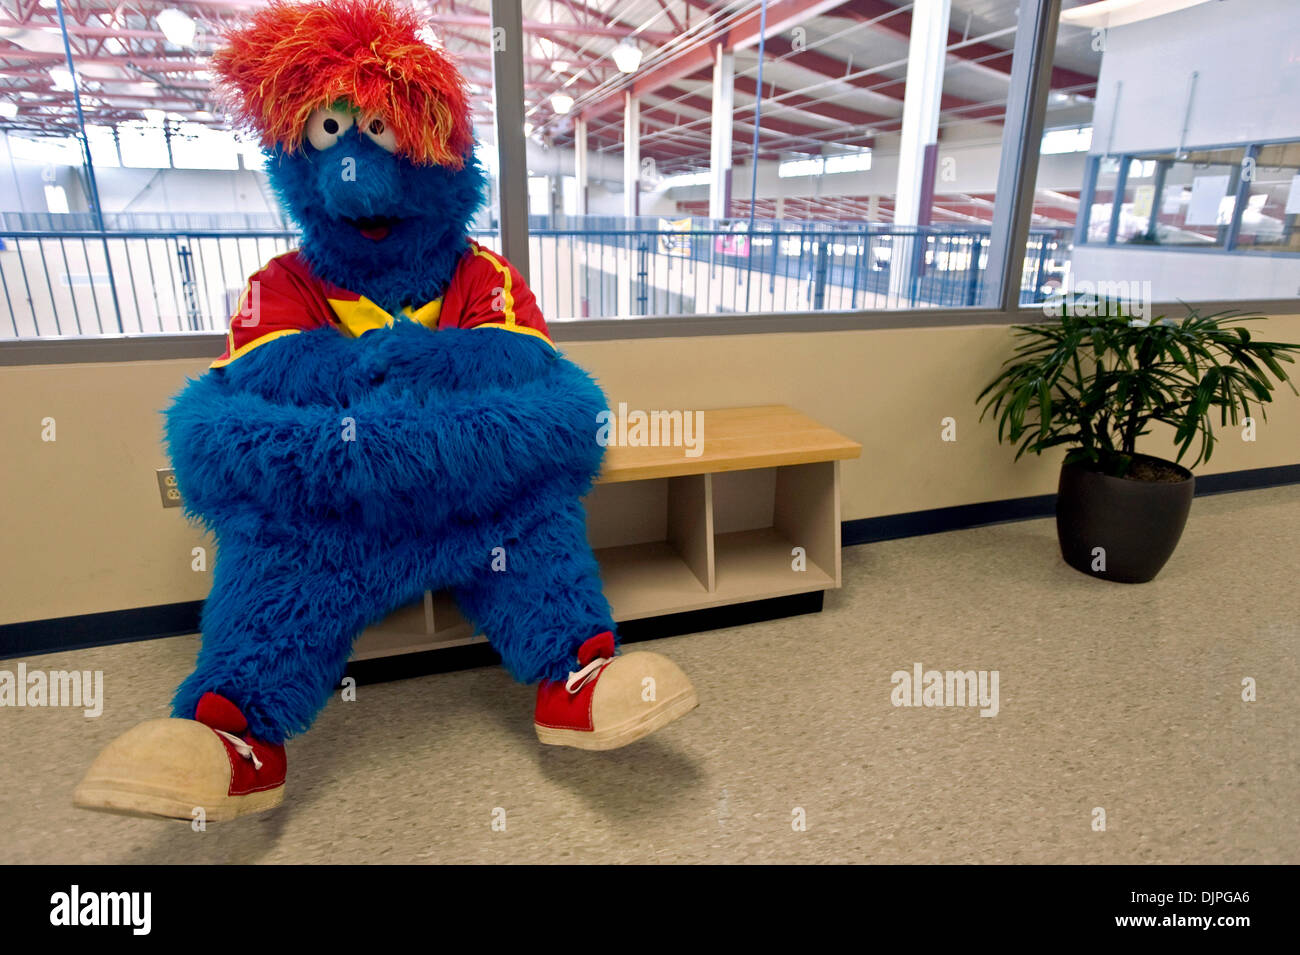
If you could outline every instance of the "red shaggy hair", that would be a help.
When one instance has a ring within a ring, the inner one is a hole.
[[[394,133],[399,151],[414,162],[461,168],[473,142],[465,80],[447,54],[424,43],[418,35],[424,24],[414,12],[386,0],[324,0],[295,4],[274,0],[245,24],[225,35],[226,45],[214,54],[212,64],[231,112],[243,124],[257,131],[265,145],[296,149],[301,145],[309,115],[316,109],[345,99],[363,113],[381,116]]]

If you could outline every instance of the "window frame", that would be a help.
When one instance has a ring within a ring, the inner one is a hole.
[[[988,267],[996,276],[990,302],[975,307],[839,312],[783,312],[743,315],[648,316],[631,319],[609,318],[553,321],[550,326],[557,343],[647,338],[846,331],[1026,323],[1043,314],[1040,306],[1019,304],[1019,277],[1028,240],[1061,0],[1020,0],[996,194],[1001,197],[994,211]],[[521,0],[491,0],[492,29],[502,31],[493,56],[502,196],[502,248],[524,275],[528,275],[528,215],[505,216],[508,197],[523,200],[527,193],[526,142],[522,121],[523,34]],[[223,333],[141,334],[91,338],[24,339],[0,342],[0,365],[209,358],[223,346]],[[1171,316],[1227,310],[1272,315],[1300,314],[1299,298],[1209,302],[1157,302],[1152,307],[1161,314]],[[1101,155],[1089,156],[1074,243],[1087,244],[1087,220],[1081,211],[1091,207]],[[1297,253],[1135,245],[1132,252],[1155,250],[1194,254],[1283,255],[1293,258]],[[1274,144],[1224,143],[1217,148]],[[1239,223],[1243,203],[1237,202],[1233,219]]]
[[[1157,251],[1196,254],[1242,255],[1254,258],[1300,258],[1300,251],[1283,251],[1257,247],[1245,248],[1238,245],[1242,219],[1251,182],[1240,174],[1240,167],[1246,159],[1257,159],[1262,149],[1279,145],[1300,144],[1300,136],[1276,139],[1183,146],[1185,152],[1237,149],[1243,150],[1243,161],[1238,166],[1230,189],[1235,199],[1232,220],[1220,227],[1224,232],[1223,243],[1216,245],[1174,244],[1129,244],[1119,242],[1117,238],[1119,217],[1130,164],[1134,161],[1155,160],[1158,165],[1157,183],[1161,182],[1169,164],[1180,161],[1169,157],[1168,150],[1152,150],[1113,154],[1089,154],[1083,187],[1080,194],[1080,212],[1075,231],[1075,244],[1097,247],[1121,245],[1135,252]],[[1104,239],[1089,241],[1087,235],[1101,162],[1108,159],[1117,159],[1120,165],[1113,193],[1122,200],[1113,203],[1109,226]],[[1300,312],[1300,302],[1296,302],[1285,313]],[[1256,300],[1241,300],[1243,304],[1253,307]],[[1157,188],[1156,203],[1161,200],[1161,191]]]

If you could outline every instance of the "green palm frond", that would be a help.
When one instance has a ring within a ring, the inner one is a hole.
[[[1012,326],[1015,343],[1012,354],[976,399],[982,405],[981,420],[991,414],[998,419],[998,442],[1017,444],[1016,458],[1063,445],[1072,445],[1066,459],[1087,462],[1111,473],[1124,473],[1139,440],[1157,422],[1173,427],[1179,463],[1195,448],[1189,468],[1209,460],[1214,447],[1213,414],[1222,428],[1257,414],[1266,421],[1264,410],[1282,383],[1300,395],[1283,365],[1294,364],[1300,345],[1260,340],[1244,325],[1264,318],[1231,311],[1202,315],[1193,312],[1179,322],[1160,318],[1138,325],[1111,303],[1104,311],[1075,317],[1068,308],[1062,318],[1040,324]]]

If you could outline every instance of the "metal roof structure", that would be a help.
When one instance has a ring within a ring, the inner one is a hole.
[[[712,61],[718,43],[736,54],[734,145],[736,156],[748,156],[753,141],[762,4],[754,0],[524,0],[526,119],[531,137],[560,148],[572,143],[575,116],[587,119],[591,151],[620,152],[624,93],[640,98],[641,157],[652,157],[662,173],[707,169],[710,147]],[[912,3],[901,0],[768,0],[763,62],[759,157],[784,158],[866,146],[901,127]],[[221,127],[225,121],[212,99],[207,61],[224,27],[263,0],[63,0],[63,11],[88,123],[105,126],[160,117]],[[68,135],[78,128],[55,0],[0,0],[0,103],[8,103],[0,128],[41,135]],[[952,0],[939,140],[964,126],[999,124],[1006,108],[1017,0]],[[472,87],[475,125],[492,138],[491,23],[488,0],[412,0],[431,23],[438,40],[457,57]],[[1052,74],[1053,104],[1062,107],[1091,107],[1100,59],[1086,27],[1062,25]],[[964,196],[952,211],[981,218],[986,197]],[[634,73],[620,70],[616,55],[631,45],[641,59]],[[853,199],[845,198],[839,214],[860,214]],[[1066,0],[1067,9],[1085,4]]]

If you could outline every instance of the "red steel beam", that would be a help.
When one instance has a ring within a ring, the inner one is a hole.
[[[860,21],[872,20],[887,14],[893,14],[873,25],[874,29],[891,33],[904,39],[910,39],[912,16],[910,11],[897,12],[898,6],[885,0],[848,0],[836,14]],[[981,65],[1009,76],[1013,52],[987,42],[980,42],[961,46],[949,54],[961,59],[979,60]],[[1097,77],[1062,68],[1053,67],[1051,85],[1053,89],[1096,86]],[[960,32],[950,29],[948,35],[949,44],[962,44],[965,40]]]
[[[700,43],[689,50],[651,68],[628,84],[581,108],[580,114],[590,120],[622,107],[624,93],[629,91],[638,96],[655,92],[662,87],[713,65],[716,47],[720,44],[727,50],[743,49],[758,45],[760,31],[760,11],[755,4],[756,9],[744,15],[727,29],[710,38],[708,43]],[[848,0],[784,0],[775,10],[775,17],[768,20],[765,33],[768,43],[780,33],[813,17],[824,14],[844,4]]]
[[[788,40],[778,37],[769,41],[769,48],[786,62],[809,70],[830,79],[840,79],[854,86],[893,100],[902,101],[905,95],[905,80],[881,79],[868,76],[854,76],[846,78],[847,64],[839,60],[816,51],[795,51]],[[961,110],[966,116],[1000,116],[1004,111],[1001,107],[989,106],[948,94],[941,94],[941,110]]]
[[[860,138],[861,135],[842,136],[842,131],[803,124],[786,119],[764,115],[761,121],[761,132],[775,131],[788,137],[818,142],[846,142]],[[674,95],[673,103],[643,104],[641,113],[669,111],[673,105],[679,104],[708,116],[712,110],[712,102],[700,95]],[[742,118],[752,107],[737,109],[737,121],[752,127],[754,121]],[[734,137],[739,144],[752,144],[752,137]],[[677,94],[676,88],[669,88],[668,95]],[[861,134],[865,136],[865,126]]]
[[[772,108],[793,107],[826,117],[848,125],[878,128],[900,123],[901,118],[868,112],[822,101],[765,84],[766,90],[764,98],[765,106],[770,98],[779,97],[779,101],[773,104]],[[736,77],[733,85],[735,89],[755,97],[758,92],[756,79],[748,77]]]

